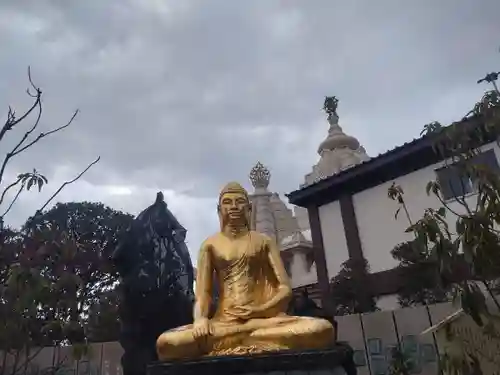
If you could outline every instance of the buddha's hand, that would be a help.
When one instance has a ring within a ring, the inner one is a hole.
[[[243,306],[233,307],[231,310],[231,315],[233,315],[236,317],[245,319],[250,318],[261,318],[264,313],[266,309],[262,306],[250,306],[246,305],[248,306]]]
[[[209,319],[205,318],[200,318],[195,321],[193,325],[193,337],[196,339],[207,337],[213,333],[212,326]]]

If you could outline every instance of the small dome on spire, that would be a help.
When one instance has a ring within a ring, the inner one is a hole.
[[[250,172],[249,177],[252,184],[255,189],[265,189],[269,186],[270,178],[270,172],[261,162],[257,162]]]
[[[338,149],[343,148],[348,148],[352,150],[357,150],[360,146],[359,141],[355,138],[344,133],[338,122],[340,120],[337,112],[339,99],[334,96],[330,97],[326,96],[325,99],[323,109],[327,114],[327,119],[330,126],[326,139],[319,145],[318,154],[322,155],[323,151]]]
[[[347,169],[370,159],[365,150],[356,138],[345,133],[339,124],[338,107],[339,100],[334,96],[325,97],[323,109],[327,115],[327,120],[329,124],[328,134],[320,144],[317,151],[320,156],[320,160],[314,165],[311,172],[304,176],[305,183],[301,187],[309,185]]]
[[[318,148],[318,154],[322,154],[323,151],[328,150],[332,150],[342,148],[348,148],[352,150],[357,150],[360,146],[359,141],[354,137],[345,134],[342,129],[338,123],[338,119],[339,119],[337,114],[333,114],[328,116],[328,121],[330,126],[327,137],[321,142]]]

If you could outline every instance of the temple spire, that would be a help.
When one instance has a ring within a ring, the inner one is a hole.
[[[326,112],[329,125],[328,133],[326,137],[320,144],[317,151],[320,156],[320,159],[317,164],[313,166],[312,172],[306,175],[303,186],[311,184],[322,179],[333,175],[353,166],[361,163],[369,159],[364,148],[360,144],[360,143],[355,137],[345,134],[339,123],[339,117],[337,112],[338,106],[338,99],[334,96],[325,98],[323,109]]]

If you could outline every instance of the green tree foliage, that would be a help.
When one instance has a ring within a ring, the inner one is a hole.
[[[446,162],[446,166],[460,171],[461,175],[474,182],[475,196],[467,198],[458,194],[456,198],[459,208],[444,200],[441,195],[442,187],[438,181],[430,181],[426,188],[428,194],[436,197],[441,204],[438,208],[427,208],[422,218],[410,223],[407,232],[413,234],[414,239],[406,249],[408,253],[405,257],[414,258],[417,264],[420,259],[429,261],[436,274],[444,276],[457,274],[458,267],[463,266],[469,277],[454,281],[454,292],[461,299],[463,309],[474,318],[477,323],[481,323],[480,313],[486,312],[485,296],[478,287],[480,283],[500,309],[500,305],[492,292],[493,280],[500,275],[500,240],[498,228],[500,221],[500,174],[487,165],[476,162],[477,156],[481,154],[480,146],[490,140],[497,139],[500,129],[499,107],[500,103],[500,94],[495,90],[485,94],[483,98],[463,121],[444,128],[440,126],[429,126],[424,129],[426,135],[435,139],[435,150]],[[394,195],[389,190],[389,196],[398,201],[404,207],[403,193]],[[391,189],[402,191],[400,187],[392,186]],[[455,225],[450,226],[450,216]],[[404,245],[399,245],[399,252]]]
[[[373,294],[370,290],[367,280],[369,269],[368,262],[364,258],[359,260],[355,259],[350,259],[343,263],[340,271],[331,281],[331,294],[336,316],[368,312],[377,311],[376,301]]]
[[[117,245],[120,237],[133,221],[133,216],[110,208],[100,203],[81,202],[57,203],[52,209],[28,219],[23,228],[24,233],[31,237],[47,233],[53,233],[65,241],[67,250],[62,257],[55,252],[50,252],[46,259],[56,266],[45,269],[45,276],[53,280],[60,280],[65,277],[76,282],[71,288],[72,297],[77,303],[79,314],[85,313],[90,322],[100,322],[103,319],[95,319],[91,313],[102,315],[116,310],[116,287],[118,276],[109,260],[111,253]],[[82,322],[91,329],[91,323]],[[117,319],[116,313],[111,319]]]
[[[400,306],[404,307],[433,304],[450,301],[451,295],[451,283],[442,275],[440,276],[438,272],[439,268],[435,262],[424,254],[423,255],[412,249],[415,245],[413,241],[408,241],[397,246],[391,251],[394,258],[400,261],[399,267],[401,268],[405,279],[404,287],[398,293],[398,301]]]
[[[430,304],[448,301],[450,299],[452,275],[440,274],[439,266],[435,259],[431,257],[429,253],[421,250],[418,245],[417,238],[398,244],[391,252],[392,256],[400,262],[398,266],[400,269],[405,281],[403,288],[398,293],[398,299],[401,307],[405,307]],[[398,202],[399,206],[395,216],[396,220],[402,211],[411,226],[413,223],[404,200],[404,192],[400,187],[393,183],[388,191],[388,197]]]
[[[117,245],[120,235],[133,222],[133,216],[113,209],[100,203],[86,202],[72,202],[68,203],[59,203],[49,210],[29,218],[23,227],[22,232],[30,236],[43,233],[52,232],[66,236],[74,241],[78,247],[71,265],[71,271],[80,277],[91,286],[100,289],[110,285],[116,281],[116,276],[113,268],[108,260],[112,252]]]
[[[86,327],[87,337],[90,342],[103,342],[118,341],[120,332],[119,305],[120,295],[118,291],[118,286],[110,290],[100,293],[98,300],[91,303],[88,310],[88,318],[86,322]]]
[[[398,347],[394,347],[391,351],[391,356],[389,364],[388,373],[390,375],[410,375],[414,369],[414,364],[411,359],[410,356]]]
[[[482,328],[484,333],[498,337],[491,322],[500,316],[500,302],[497,294],[500,271],[500,176],[498,170],[481,158],[482,146],[495,141],[499,146],[500,124],[500,92],[495,84],[494,90],[486,92],[484,96],[462,120],[446,128],[435,122],[425,126],[422,135],[433,141],[434,150],[445,163],[445,168],[449,168],[460,176],[461,189],[453,186],[442,186],[439,181],[429,181],[426,187],[427,194],[434,197],[440,203],[435,207],[427,208],[418,220],[412,221],[407,214],[409,225],[406,232],[412,235],[413,240],[398,246],[393,252],[402,262],[402,268],[407,263],[415,264],[419,267],[428,267],[431,276],[429,284],[422,283],[414,286],[412,300],[426,301],[425,290],[433,290],[437,287],[445,287],[451,283],[453,296],[459,301],[463,310]],[[397,214],[402,210],[407,212],[402,190],[398,185],[392,185],[388,196],[399,203]],[[451,365],[455,372],[464,364],[465,358],[444,358],[448,369]],[[442,193],[445,189],[452,190],[455,197],[453,203],[444,199]],[[464,190],[464,183],[473,185],[473,194],[466,196],[459,192]],[[486,75],[482,81],[493,83],[498,77],[498,73]],[[487,298],[493,303],[488,305]]]

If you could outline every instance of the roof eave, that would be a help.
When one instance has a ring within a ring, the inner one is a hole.
[[[349,182],[360,178],[368,173],[375,174],[388,166],[395,167],[399,164],[406,158],[406,162],[411,158],[416,157],[414,164],[415,168],[405,166],[402,173],[397,176],[386,176],[392,173],[385,173],[386,180],[393,179],[437,162],[443,159],[434,150],[435,139],[442,133],[439,132],[421,137],[397,147],[373,158],[356,166],[317,182],[294,191],[285,195],[291,204],[303,207],[317,206],[319,202],[330,202],[335,200],[332,196],[337,196],[344,192],[349,193],[353,193],[345,188]],[[443,132],[457,125],[474,128],[482,123],[477,116],[473,116],[455,123],[443,129]],[[496,134],[488,134],[488,141],[492,141],[496,139]],[[330,198],[326,196],[327,191]],[[379,178],[374,178],[375,182]]]

